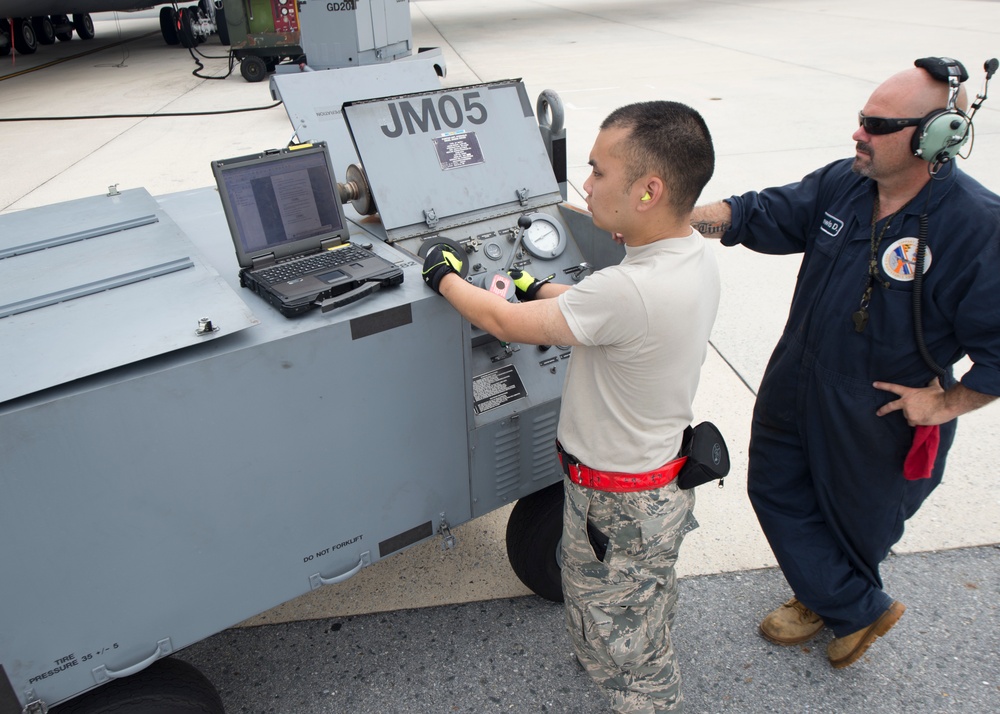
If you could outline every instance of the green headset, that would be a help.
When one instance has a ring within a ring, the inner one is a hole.
[[[914,155],[934,164],[942,164],[954,158],[969,139],[971,134],[971,117],[956,106],[960,85],[968,79],[969,75],[960,61],[945,57],[929,57],[916,60],[914,65],[927,71],[935,80],[947,83],[949,88],[948,100],[945,108],[930,112],[922,119],[912,137],[911,146]]]

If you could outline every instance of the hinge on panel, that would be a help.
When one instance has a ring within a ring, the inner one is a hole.
[[[440,515],[440,522],[437,531],[438,534],[442,536],[442,550],[448,550],[454,548],[456,543],[456,538],[452,533],[449,525],[445,517],[445,513],[443,511]]]
[[[516,194],[519,202],[521,206],[525,206],[527,204],[527,200],[529,192],[527,188],[516,189]]]
[[[108,192],[107,196],[110,197],[121,195],[117,188],[119,184],[118,183],[108,186]]]
[[[47,714],[49,710],[47,705],[41,700],[37,696],[33,689],[28,688],[25,692],[27,702],[25,706],[22,710],[22,714]]]
[[[426,225],[430,228],[434,228],[438,223],[438,219],[435,209],[432,208],[424,210],[425,221]]]

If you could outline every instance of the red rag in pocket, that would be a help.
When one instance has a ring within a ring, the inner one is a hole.
[[[936,458],[940,442],[940,429],[938,425],[932,426],[916,426],[915,430],[912,445],[905,459],[903,472],[906,479],[913,480],[930,477]]]

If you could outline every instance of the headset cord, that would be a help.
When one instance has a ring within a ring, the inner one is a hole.
[[[924,267],[928,229],[928,219],[927,212],[930,201],[931,192],[936,175],[936,170],[931,175],[932,180],[928,187],[928,193],[924,209],[919,218],[919,232],[915,259],[912,301],[912,307],[915,337],[919,353],[926,364],[940,379],[944,380],[947,375],[946,371],[934,360],[927,348],[923,332],[922,319],[922,294]]]

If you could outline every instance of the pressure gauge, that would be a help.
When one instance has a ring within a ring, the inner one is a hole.
[[[562,223],[556,218],[540,213],[533,213],[528,216],[532,221],[531,225],[524,231],[522,242],[525,249],[534,257],[543,260],[554,259],[562,254],[566,246],[567,239]]]
[[[499,260],[502,256],[502,249],[496,242],[489,242],[484,247],[484,252],[486,256],[493,260]]]

